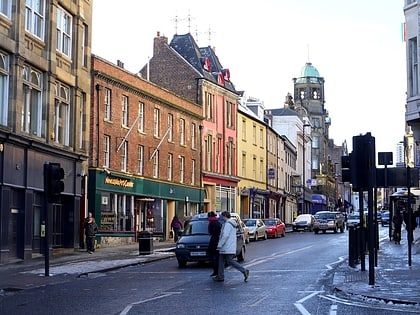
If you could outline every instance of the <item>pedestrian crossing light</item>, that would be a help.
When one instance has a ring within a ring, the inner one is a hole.
[[[52,163],[50,162],[47,166],[47,182],[46,180],[47,187],[46,187],[48,198],[49,203],[56,203],[60,202],[60,195],[64,190],[64,181],[63,183],[64,175],[64,170],[59,163]]]

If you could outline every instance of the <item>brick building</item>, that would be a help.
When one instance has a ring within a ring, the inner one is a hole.
[[[200,179],[201,168],[200,157],[201,152],[200,137],[202,118],[200,106],[125,70],[122,61],[115,65],[97,56],[92,56],[92,92],[91,115],[88,193],[89,203],[89,211],[94,214],[100,229],[98,241],[102,243],[118,243],[136,240],[137,231],[147,230],[166,238],[169,233],[171,220],[175,213],[182,219],[198,212],[203,196]]]

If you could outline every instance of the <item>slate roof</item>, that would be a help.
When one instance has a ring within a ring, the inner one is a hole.
[[[268,115],[277,116],[298,116],[297,112],[296,111],[289,108],[279,108],[275,109],[267,109],[265,112],[267,116],[267,112],[268,111],[271,113],[269,114]]]
[[[223,68],[217,56],[214,51],[211,47],[207,47],[199,48],[191,34],[189,33],[181,35],[175,34],[170,43],[170,47],[176,51],[180,55],[193,67],[200,73],[202,77],[216,84],[220,85],[218,82],[217,75],[222,72],[224,73],[226,69]],[[229,90],[237,94],[238,94],[233,84],[230,80],[224,80],[224,87]],[[205,70],[203,66],[205,61],[206,57],[208,57],[210,61],[210,67],[209,71]]]

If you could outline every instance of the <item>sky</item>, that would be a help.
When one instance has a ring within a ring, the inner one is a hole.
[[[394,152],[397,143],[403,140],[405,129],[406,77],[405,44],[402,37],[403,9],[403,0],[287,0],[235,1],[157,0],[151,1],[121,0],[94,0],[93,5],[92,52],[102,58],[116,64],[118,60],[122,61],[126,70],[137,73],[153,55],[153,40],[158,32],[167,37],[169,42],[175,34],[191,33],[200,47],[213,46],[223,67],[230,70],[230,77],[236,89],[263,101],[266,109],[283,108],[286,94],[293,93],[293,78],[299,77],[306,62],[311,62],[325,80],[325,107],[331,119],[329,138],[338,146],[346,141],[351,153],[353,137],[370,132],[375,139],[376,152]]]

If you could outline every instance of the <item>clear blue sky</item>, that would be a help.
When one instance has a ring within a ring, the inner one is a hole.
[[[396,143],[403,139],[405,128],[405,94],[406,90],[405,47],[401,37],[401,25],[404,21],[403,0],[300,0],[264,0],[256,2],[225,1],[215,0],[210,2],[196,1],[169,1],[156,0],[147,2],[130,0],[95,0],[93,19],[93,53],[115,63],[119,60],[123,61],[127,70],[137,72],[152,57],[153,39],[158,31],[171,40],[176,31],[180,34],[191,32],[200,46],[213,45],[223,66],[230,69],[231,79],[238,90],[245,90],[247,95],[263,100],[266,108],[282,108],[285,95],[293,90],[293,78],[298,77],[303,66],[308,60],[314,65],[325,80],[325,106],[331,118],[330,138],[339,146],[345,139],[351,149],[352,137],[370,131],[375,138],[377,151],[394,151]]]

